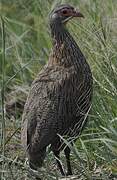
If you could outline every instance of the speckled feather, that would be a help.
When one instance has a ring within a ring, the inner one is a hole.
[[[63,135],[74,136],[78,136],[82,129],[84,125],[87,118],[86,117],[91,105],[92,91],[92,85],[93,83],[92,76],[89,65],[88,65],[84,56],[76,43],[72,37],[66,29],[57,29],[52,25],[53,49],[48,62],[46,65],[37,76],[35,80],[33,81],[30,92],[25,105],[22,121],[22,143],[27,151],[29,156],[29,160],[33,161],[35,165],[41,167],[45,154],[46,147],[50,144],[55,144],[57,139],[57,134]]]

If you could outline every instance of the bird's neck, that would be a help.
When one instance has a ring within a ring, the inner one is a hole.
[[[51,31],[53,42],[53,50],[48,63],[52,65],[56,64],[61,65],[65,67],[69,67],[74,65],[75,67],[76,68],[81,69],[81,65],[82,67],[84,63],[85,65],[85,58],[82,53],[75,41],[71,35],[67,30],[64,25],[60,24],[54,24],[54,22],[51,26]]]

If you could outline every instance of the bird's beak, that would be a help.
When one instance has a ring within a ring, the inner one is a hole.
[[[72,17],[80,17],[84,18],[84,15],[81,13],[76,9],[72,12]]]
[[[67,18],[61,22],[65,23],[69,21],[69,20],[75,17],[80,17],[84,18],[84,15],[80,13],[77,9],[74,9],[71,13],[70,11],[68,18]]]

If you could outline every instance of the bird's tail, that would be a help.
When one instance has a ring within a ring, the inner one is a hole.
[[[44,160],[45,158],[46,152],[46,148],[43,149],[43,150],[36,152],[30,152],[32,153],[28,152],[29,165],[31,169],[36,170],[39,168],[41,168]]]

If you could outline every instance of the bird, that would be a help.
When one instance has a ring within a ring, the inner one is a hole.
[[[91,69],[79,47],[70,33],[67,27],[67,23],[75,17],[80,18],[84,18],[84,15],[77,9],[71,5],[67,4],[60,4],[53,9],[49,15],[49,22],[52,40],[52,49],[47,63],[38,74],[32,83],[24,108],[24,111],[22,116],[21,135],[21,140],[22,144],[26,151],[29,163],[31,169],[36,170],[43,166],[44,161],[46,154],[47,147],[50,147],[50,149],[53,153],[55,155],[58,167],[62,175],[64,176],[73,174],[71,166],[70,157],[70,147],[62,140],[62,136],[68,139],[74,139],[74,141],[79,137],[88,119],[88,114],[90,111],[92,103],[93,89],[93,79]],[[63,149],[66,159],[67,168],[66,172],[63,168],[60,159],[60,153]],[[73,141],[71,141],[72,146],[73,145]]]

